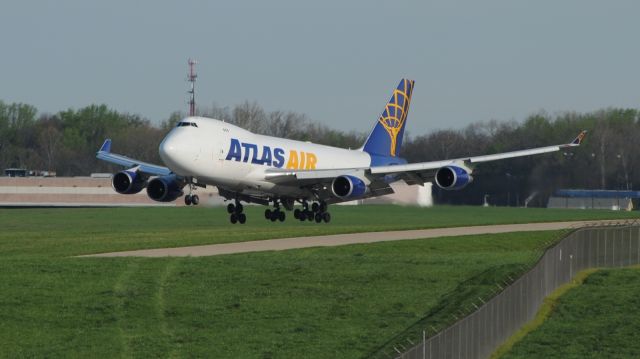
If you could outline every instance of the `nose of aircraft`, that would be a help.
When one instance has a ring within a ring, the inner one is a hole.
[[[172,131],[164,138],[159,147],[159,154],[163,161],[172,171],[181,175],[192,175],[195,169],[197,159],[200,152],[200,148],[196,139],[190,134],[183,131]]]
[[[165,163],[167,165],[171,168],[177,167],[175,165],[181,161],[181,152],[179,140],[175,134],[170,133],[164,138],[159,147],[159,152],[160,156]]]

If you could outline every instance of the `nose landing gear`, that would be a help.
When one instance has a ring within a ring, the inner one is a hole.
[[[189,194],[184,197],[184,199],[185,205],[189,206],[190,205],[198,205],[199,203],[199,196],[195,194]]]
[[[190,205],[194,205],[194,206],[199,204],[199,196],[196,194],[192,194],[192,190],[193,191],[195,186],[191,183],[188,184],[189,190],[189,192],[184,198],[185,205],[189,206]]]

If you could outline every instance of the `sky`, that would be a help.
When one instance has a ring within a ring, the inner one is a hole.
[[[520,120],[537,112],[591,111],[606,107],[640,107],[640,0],[567,0],[403,1],[287,0],[257,1],[41,0],[3,0],[0,12],[0,101],[28,103],[47,113],[101,102],[119,111],[138,114],[158,124],[174,111],[187,111],[187,58],[198,59],[196,91],[198,106],[233,106],[246,100],[255,101],[269,111],[280,110],[300,112],[332,128],[365,132],[370,130],[399,80],[404,77],[416,80],[406,131],[416,135],[439,129],[458,129],[474,122],[492,120]]]

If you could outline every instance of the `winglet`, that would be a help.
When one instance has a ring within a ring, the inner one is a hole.
[[[103,152],[110,153],[111,151],[111,139],[106,139],[100,149],[99,152]]]
[[[582,142],[588,131],[584,130],[570,143],[570,145],[575,146],[579,146]]]

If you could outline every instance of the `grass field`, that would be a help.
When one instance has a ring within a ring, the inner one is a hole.
[[[73,255],[117,250],[225,242],[315,234],[479,224],[628,217],[628,213],[576,211],[514,210],[499,208],[444,207],[429,209],[376,206],[368,207],[337,207],[333,209],[334,223],[319,225],[297,222],[273,223],[262,220],[260,208],[249,208],[250,222],[244,226],[230,226],[222,209],[168,208],[108,209],[0,209],[0,353],[4,357],[36,356],[57,357],[187,357],[191,356],[276,358],[305,357],[363,357],[389,350],[390,346],[413,335],[426,323],[439,329],[477,298],[492,294],[496,283],[530,265],[558,232],[545,232],[447,238],[277,252],[251,253],[216,257],[147,259],[131,258],[72,258]]]
[[[246,206],[248,221],[246,225],[232,225],[224,208],[93,208],[71,209],[0,209],[0,257],[13,256],[41,256],[44,252],[49,256],[64,256],[122,250],[181,246],[327,234],[461,226],[537,222],[628,218],[637,218],[639,214],[635,212],[573,210],[530,208],[437,206],[430,208],[379,206],[331,206],[332,222],[328,224],[302,223],[293,219],[290,211],[288,221],[274,223],[264,220],[264,207]]]
[[[600,270],[589,276],[581,286],[570,290],[559,299],[551,315],[542,325],[526,336],[501,358],[529,358],[533,357],[550,358],[640,358],[640,342],[638,336],[640,325],[638,314],[640,310],[640,268],[622,269]]]

